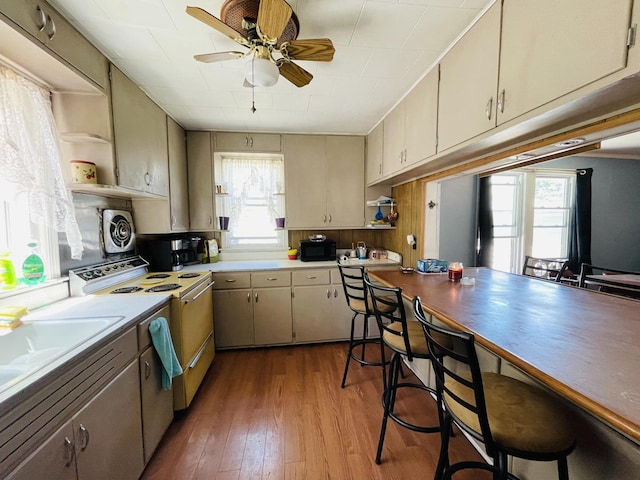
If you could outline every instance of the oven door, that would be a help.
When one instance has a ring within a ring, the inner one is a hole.
[[[213,282],[208,282],[196,288],[186,296],[180,299],[180,314],[178,314],[180,325],[177,325],[180,335],[180,349],[178,356],[182,366],[185,371],[208,337],[213,331],[213,295],[211,289],[213,286]]]

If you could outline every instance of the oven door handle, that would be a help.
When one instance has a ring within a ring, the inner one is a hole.
[[[215,282],[216,281],[213,281],[208,285],[200,292],[194,297],[192,299],[188,299],[184,300],[184,303],[187,304],[195,301],[208,290],[214,286]]]

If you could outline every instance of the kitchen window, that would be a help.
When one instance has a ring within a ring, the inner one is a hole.
[[[221,231],[222,248],[229,250],[276,250],[286,248],[288,239],[284,230],[276,227],[276,218],[285,218],[284,173],[284,160],[282,155],[250,154],[227,154],[215,156],[216,200],[216,213]]]
[[[568,254],[569,220],[574,194],[575,172],[555,170],[527,170],[491,175],[491,185],[493,224],[493,256],[491,267],[498,270],[520,273],[525,254],[543,258],[566,258]]]

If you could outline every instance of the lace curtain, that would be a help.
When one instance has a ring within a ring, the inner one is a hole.
[[[28,196],[30,220],[34,223],[45,225],[59,232],[65,232],[71,251],[71,259],[81,259],[83,250],[82,239],[75,215],[71,194],[66,188],[61,168],[61,157],[52,109],[49,92],[11,69],[0,64],[0,167],[2,174],[0,181],[0,198],[10,201],[15,195],[24,194]]]

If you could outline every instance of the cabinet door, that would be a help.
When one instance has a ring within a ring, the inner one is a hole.
[[[384,124],[382,122],[377,126],[375,127],[367,137],[366,146],[366,178],[367,186],[382,178],[383,148],[383,138],[384,132],[383,128]]]
[[[215,327],[214,330],[216,347],[220,348],[244,346],[254,345],[253,303],[250,289],[238,289],[236,290],[214,290],[213,295]]]
[[[70,421],[65,424],[16,469],[7,477],[7,480],[32,480],[37,479],[58,480],[76,480],[76,474],[75,455],[73,443],[73,429]]]
[[[632,0],[595,0],[588,2],[588,7],[582,0],[540,0],[533,2],[526,0],[504,0],[503,9],[499,83],[499,97],[502,101],[502,108],[497,109],[499,125],[625,67],[627,58],[627,34],[629,26]]]
[[[439,108],[438,115],[438,150],[441,151],[474,137],[496,126],[496,103],[500,39],[501,3],[497,1],[451,49],[440,62]]]
[[[296,342],[304,342],[325,341],[333,338],[335,325],[332,318],[331,305],[333,290],[330,285],[322,285],[320,286],[305,286],[293,287],[292,307]]]
[[[161,380],[163,368],[161,361],[154,347],[149,347],[140,355],[140,379],[144,459],[145,464],[149,462],[153,453],[173,419],[173,392],[169,390],[163,390]]]
[[[385,118],[383,122],[384,126],[383,139],[383,176],[385,177],[394,173],[403,167],[404,153],[404,133],[405,105],[403,101],[394,108]]]
[[[189,195],[189,209],[190,229],[194,231],[214,231],[214,195],[213,191],[214,179],[213,158],[211,134],[207,132],[188,131],[187,136],[188,189]]]
[[[327,203],[326,211],[327,217],[327,225],[333,227],[362,227],[364,223],[364,137],[340,136],[330,136],[326,137]]]
[[[330,291],[332,296],[331,305],[331,318],[333,325],[331,333],[331,338],[335,340],[342,340],[349,339],[350,336],[351,320],[353,314],[352,310],[348,307],[344,292],[342,285],[333,284]],[[360,326],[360,333],[362,329]]]
[[[254,319],[255,345],[263,345],[284,344],[292,342],[292,321],[291,298],[291,291],[290,287],[278,287],[276,288],[267,288],[253,289],[254,308],[253,309]]]
[[[116,68],[112,66],[112,103],[115,145],[118,170],[118,184],[121,186],[166,197],[168,193],[168,165],[166,115],[143,91]]]
[[[436,154],[437,132],[438,91],[439,71],[437,65],[414,87],[404,100],[405,111],[404,134],[405,149],[402,169]]]
[[[326,160],[326,137],[317,135],[287,135],[285,139],[284,153],[285,169],[286,215],[287,226],[293,228],[317,228],[327,225],[326,202],[326,187],[327,183]]]
[[[142,440],[142,434],[138,361],[135,360],[73,417],[73,423],[76,451],[78,479],[105,480],[117,479],[122,480],[137,480],[141,474],[144,467]]]
[[[26,32],[37,39],[41,40],[47,22],[45,10],[34,0],[25,0],[21,1],[9,0],[0,0],[0,12],[22,28]]]
[[[222,152],[240,152],[244,151],[267,152],[281,152],[281,137],[277,134],[262,134],[252,133],[230,132],[219,132],[215,134],[215,150]]]
[[[170,221],[170,225],[171,231],[185,231],[189,229],[189,211],[187,177],[187,158],[185,133],[181,126],[170,117],[167,116],[168,149],[169,169],[169,183]]]

